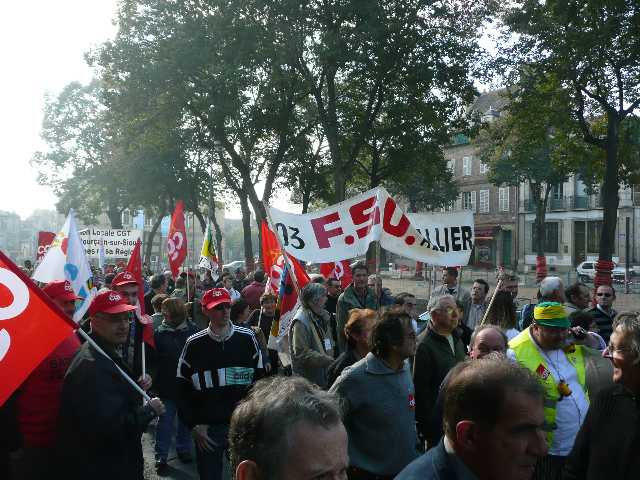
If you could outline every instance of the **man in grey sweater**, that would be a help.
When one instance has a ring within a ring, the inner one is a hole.
[[[393,307],[385,312],[371,334],[372,351],[364,358],[345,370],[329,390],[340,396],[343,412],[343,421],[348,432],[350,465],[348,473],[349,480],[382,480],[391,479],[418,456],[415,422],[415,411],[414,388],[407,359],[415,354],[416,344],[416,335],[410,318],[401,307]]]

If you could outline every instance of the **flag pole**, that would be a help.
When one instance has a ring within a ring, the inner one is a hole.
[[[112,362],[115,367],[121,375],[136,391],[142,395],[142,396],[147,402],[151,400],[148,394],[126,373],[120,368],[112,358],[107,355],[104,351],[82,328],[78,328],[77,331],[80,335],[83,338],[100,353]]]
[[[492,307],[495,298],[498,291],[500,291],[502,287],[503,279],[504,275],[500,274],[499,278],[491,298],[488,306],[485,311],[482,319],[480,323],[480,326],[484,325]]]

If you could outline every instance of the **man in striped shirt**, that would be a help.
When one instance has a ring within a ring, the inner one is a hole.
[[[228,291],[217,287],[204,293],[201,303],[203,313],[209,320],[209,327],[188,338],[178,362],[177,370],[178,392],[177,402],[180,418],[192,431],[195,442],[198,471],[202,480],[217,480],[222,478],[222,456],[227,447],[227,438],[231,415],[238,402],[244,398],[255,381],[263,375],[262,357],[256,338],[250,329],[234,325],[229,318],[231,301]]]

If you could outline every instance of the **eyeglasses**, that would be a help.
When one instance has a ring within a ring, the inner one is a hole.
[[[438,311],[446,313],[449,316],[451,316],[454,312],[459,313],[459,309],[455,307],[448,307],[444,308],[438,309]]]
[[[416,305],[416,303],[405,302],[405,306],[406,305],[409,307],[415,307]]]
[[[228,303],[223,303],[221,304],[216,305],[218,306],[213,307],[213,310],[220,311],[222,311],[226,309],[231,309],[231,305]]]
[[[596,293],[596,296],[602,297],[601,296],[607,297],[607,298],[612,296],[612,294],[610,293],[605,293],[599,292],[601,293]]]
[[[617,347],[610,343],[609,343],[603,353],[603,355],[607,357],[611,357],[614,353],[622,354],[626,354],[634,352],[631,348],[627,347]]]

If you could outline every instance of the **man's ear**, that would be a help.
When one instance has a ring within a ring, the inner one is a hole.
[[[258,467],[254,461],[250,460],[244,460],[237,466],[235,474],[235,480],[258,480],[260,479]]]
[[[480,429],[477,423],[469,420],[466,420],[456,423],[456,444],[466,451],[476,451],[481,440],[480,435]]]

